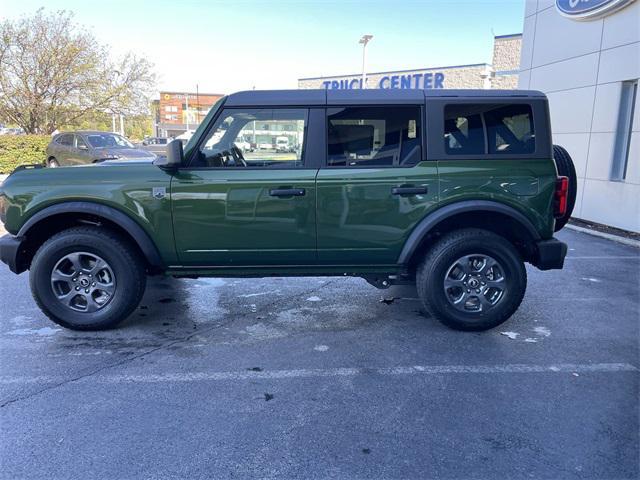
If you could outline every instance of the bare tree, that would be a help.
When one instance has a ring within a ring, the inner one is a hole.
[[[107,47],[98,43],[91,33],[73,22],[73,16],[70,12],[59,11],[48,14],[41,8],[33,16],[20,19],[16,21],[6,20],[0,24],[0,117],[16,123],[28,133],[51,133],[59,126],[71,123],[92,112],[98,111],[131,114],[146,113],[155,83],[155,77],[151,65],[147,60],[130,53],[117,61],[112,61],[109,57]]]

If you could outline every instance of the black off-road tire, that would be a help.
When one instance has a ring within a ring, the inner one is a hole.
[[[568,177],[569,185],[567,203],[567,209],[565,215],[556,219],[555,226],[555,231],[558,231],[563,228],[571,217],[575,204],[577,193],[577,176],[574,164],[571,157],[566,149],[558,145],[553,145],[553,156],[559,176],[564,176]]]
[[[446,234],[433,245],[418,268],[416,274],[416,284],[419,296],[425,309],[443,324],[453,329],[467,331],[480,331],[494,328],[509,319],[521,304],[526,289],[527,279],[526,271],[523,261],[514,246],[504,238],[489,231],[478,229],[462,229]],[[451,265],[466,255],[486,255],[496,260],[504,271],[505,286],[503,295],[497,303],[486,311],[460,311],[451,304],[445,292],[444,282]]]
[[[126,318],[136,309],[145,290],[146,282],[145,266],[134,246],[119,234],[107,229],[89,226],[83,226],[65,230],[53,236],[40,247],[33,258],[30,271],[30,284],[33,297],[42,311],[54,322],[66,328],[77,330],[101,330],[113,328]],[[86,312],[76,311],[62,304],[56,296],[51,280],[53,270],[61,259],[68,255],[78,252],[86,252],[102,258],[109,266],[115,277],[114,293],[108,302],[96,312]]]

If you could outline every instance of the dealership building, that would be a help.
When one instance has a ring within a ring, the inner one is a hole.
[[[438,67],[431,67],[392,71],[366,73],[366,88],[399,89],[405,89],[474,88],[482,89],[493,88],[516,88],[518,83],[518,75],[522,38],[521,34],[494,36],[493,58],[491,64],[484,63]],[[353,74],[308,78],[302,78],[298,80],[298,89],[357,89],[362,88],[362,74]]]
[[[194,130],[204,118],[210,109],[223,95],[219,94],[192,92],[175,92],[161,91],[159,100],[154,101],[155,119],[155,135],[161,137],[175,137],[189,130]]]
[[[526,0],[519,88],[542,90],[549,98],[554,143],[564,146],[570,153],[575,163],[578,177],[578,194],[573,216],[579,218],[637,232],[640,228],[640,99],[638,93],[638,80],[640,76],[640,1],[624,0]]]

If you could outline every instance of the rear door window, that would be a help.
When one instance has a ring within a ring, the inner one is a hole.
[[[421,110],[419,106],[359,107],[330,108],[327,112],[328,117],[327,128],[328,138],[327,165],[331,167],[387,167],[413,165],[422,160],[421,133]]]
[[[451,155],[516,154],[532,154],[535,150],[535,136],[532,111],[530,106],[526,104],[451,104],[444,107],[444,143],[446,153]]]
[[[66,146],[72,146],[73,144],[73,135],[71,134],[62,134],[56,141],[58,144]]]

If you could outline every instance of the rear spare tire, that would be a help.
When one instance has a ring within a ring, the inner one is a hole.
[[[577,193],[577,176],[574,164],[567,150],[558,145],[553,145],[553,155],[557,170],[559,176],[564,176],[568,178],[569,184],[567,202],[567,207],[565,215],[556,219],[555,227],[555,231],[558,231],[565,226],[572,214],[575,204]]]

